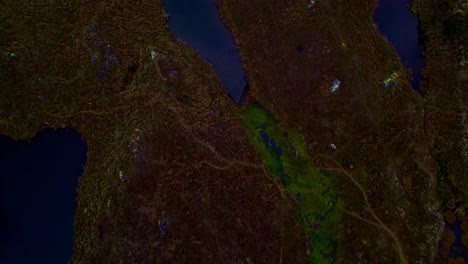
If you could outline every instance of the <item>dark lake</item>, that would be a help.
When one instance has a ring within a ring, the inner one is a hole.
[[[412,69],[413,77],[412,86],[415,90],[420,91],[420,87],[419,83],[422,79],[421,71],[424,67],[424,46],[419,42],[418,21],[417,17],[413,14],[409,8],[409,4],[408,0],[379,0],[379,6],[374,14],[374,20],[382,34],[385,35],[388,40],[393,46],[402,61],[406,67]]]
[[[76,199],[78,178],[82,175],[87,156],[87,146],[81,139],[80,135],[74,129],[66,128],[57,131],[46,129],[34,137],[30,142],[22,141],[14,141],[0,134],[0,260],[1,264],[42,263],[48,264],[61,263],[67,263],[71,256],[73,244],[73,222],[76,209]]]
[[[179,40],[183,41],[194,50],[206,61],[212,65],[218,77],[230,96],[237,102],[240,102],[243,91],[247,83],[245,73],[241,64],[239,52],[236,46],[232,33],[227,29],[220,16],[217,8],[215,0],[162,0],[162,3],[170,17],[168,23],[170,32]]]

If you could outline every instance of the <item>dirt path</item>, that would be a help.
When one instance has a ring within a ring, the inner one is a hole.
[[[364,189],[358,181],[335,160],[331,157],[323,154],[319,154],[314,157],[314,159],[322,157],[333,162],[336,166],[336,168],[318,168],[321,170],[332,171],[340,173],[340,172],[347,176],[358,188],[362,194],[367,208],[377,223],[366,219],[353,212],[346,211],[344,212],[361,220],[362,221],[375,226],[381,228],[387,232],[394,242],[395,249],[400,259],[400,264],[406,264],[408,263],[400,241],[394,232],[387,226],[380,219],[375,213],[370,205],[368,197]],[[227,164],[224,166],[215,165],[206,160],[200,162],[197,164],[205,164],[216,169],[225,170],[235,165],[239,165],[259,169],[263,169],[265,176],[274,181],[281,192],[283,199],[285,198],[284,193],[284,189],[273,178],[269,176],[264,166],[244,161],[234,160],[227,159],[219,154],[209,143],[205,142],[196,136],[190,127],[185,122],[183,118],[179,114],[175,108],[171,107],[169,108],[176,114],[177,118],[176,118],[188,133],[192,135],[196,142],[210,150],[218,159]],[[282,263],[282,254],[283,248],[281,245],[280,254],[280,263]]]
[[[368,223],[379,227],[386,231],[389,236],[394,240],[395,249],[400,259],[400,263],[404,264],[408,263],[405,255],[404,254],[402,246],[400,241],[396,235],[389,227],[384,224],[381,220],[375,213],[371,207],[369,201],[368,197],[364,189],[356,179],[347,171],[335,160],[331,157],[326,155],[321,154],[317,154],[314,159],[322,157],[330,161],[336,165],[336,168],[319,168],[320,170],[331,171],[342,173],[350,179],[358,188],[362,194],[367,208],[372,216],[378,224],[368,220],[366,220],[355,213],[349,212],[347,213],[363,221]]]

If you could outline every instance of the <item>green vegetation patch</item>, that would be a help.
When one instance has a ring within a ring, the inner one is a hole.
[[[300,212],[304,222],[305,230],[309,237],[311,248],[309,259],[309,263],[333,263],[334,237],[336,227],[341,218],[342,205],[335,187],[336,177],[330,174],[321,172],[314,167],[312,159],[308,153],[306,143],[301,135],[293,129],[280,126],[267,111],[257,104],[251,104],[240,111],[240,116],[250,142],[263,161],[264,165],[274,177],[280,179],[286,190],[300,203]]]

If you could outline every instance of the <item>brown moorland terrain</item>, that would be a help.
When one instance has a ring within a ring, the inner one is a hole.
[[[52,1],[45,3],[5,0],[0,5],[0,132],[18,140],[31,138],[45,126],[53,127],[72,126],[81,133],[88,146],[88,162],[79,183],[73,263],[305,263],[310,252],[298,203],[271,174],[243,127],[238,108],[225,93],[212,68],[187,46],[175,40],[167,30],[165,13],[159,1]],[[249,82],[249,98],[270,111],[281,127],[300,132],[316,168],[338,176],[337,189],[343,203],[341,220],[336,226],[334,262],[341,263],[440,263],[446,260],[444,241],[450,240],[449,231],[444,232],[443,207],[450,198],[466,202],[466,155],[462,145],[452,144],[465,140],[466,124],[458,121],[466,102],[466,69],[455,64],[461,56],[460,42],[440,41],[439,23],[431,23],[437,9],[436,1],[414,1],[413,8],[422,20],[427,52],[427,95],[423,98],[410,88],[410,74],[404,69],[389,43],[381,36],[371,21],[376,1],[317,1],[314,11],[306,1],[217,0],[221,15],[236,38]],[[393,74],[399,75],[399,86],[385,91],[381,82]],[[339,79],[343,85],[339,94],[328,94],[328,88],[333,79]],[[441,173],[447,173],[450,190],[441,198]],[[456,217],[466,217],[460,209]]]
[[[139,1],[135,3],[100,1],[87,2],[67,1],[33,5],[28,1],[3,1],[1,11],[1,55],[0,132],[17,139],[31,138],[46,122],[50,127],[72,126],[81,133],[88,146],[88,162],[79,183],[78,204],[75,220],[75,242],[72,263],[218,263],[225,260],[240,262],[250,259],[272,264],[281,257],[299,263],[305,260],[305,237],[301,223],[290,197],[284,195],[277,182],[267,175],[261,163],[246,140],[233,104],[224,91],[211,68],[188,47],[178,42],[168,33],[162,6],[158,1]],[[167,221],[167,232],[160,230],[160,221]],[[179,70],[179,76],[170,76],[169,70]],[[9,58],[12,51],[18,56],[17,60]]]
[[[433,107],[412,90],[408,82],[409,76],[398,60],[391,47],[380,35],[372,22],[372,14],[377,5],[376,1],[316,1],[315,8],[308,8],[308,4],[300,1],[229,1],[217,1],[223,17],[235,35],[248,76],[252,97],[274,113],[282,122],[301,131],[309,144],[311,153],[329,170],[328,159],[340,164],[347,169],[336,170],[339,174],[353,177],[342,178],[339,185],[347,213],[343,220],[337,252],[337,262],[357,263],[368,261],[377,263],[401,261],[409,263],[432,262],[438,253],[437,247],[443,228],[437,181],[438,164],[431,141],[436,127],[428,127],[427,107]],[[400,86],[393,90],[384,90],[380,82],[394,72],[400,76]],[[330,95],[327,90],[332,80],[340,79],[343,86],[339,95]],[[449,100],[436,100],[436,109],[444,109],[451,104]],[[466,170],[466,161],[453,159],[454,167]],[[461,95],[445,88],[449,82],[437,88],[452,96]],[[451,175],[460,181],[464,179],[459,170]],[[448,145],[458,138],[447,135],[445,140]],[[447,81],[438,74],[430,80],[439,78],[438,82]],[[438,98],[435,94],[430,86],[428,90],[432,98]],[[438,12],[437,6],[430,6],[431,13]],[[452,120],[439,115],[435,120]],[[460,133],[463,129],[454,129],[449,133]],[[452,72],[452,83],[459,80]],[[336,152],[330,149],[330,143],[337,147]],[[463,106],[460,96],[456,107]],[[461,190],[466,190],[465,185],[458,185]],[[451,53],[453,59],[458,58],[457,54]],[[365,193],[359,198],[359,190]],[[452,111],[453,116],[461,111]],[[441,63],[441,67],[451,67]]]
[[[437,162],[437,181],[439,197],[444,207],[446,224],[452,224],[458,220],[459,225],[464,232],[461,239],[466,251],[468,248],[468,243],[466,243],[467,229],[462,227],[468,225],[468,180],[468,149],[467,145],[468,127],[466,120],[468,100],[468,80],[466,58],[466,44],[468,40],[468,3],[464,1],[425,1],[413,0],[412,9],[419,16],[420,24],[421,38],[426,48],[426,64],[425,73],[427,80],[425,99],[425,125],[428,136],[428,145],[432,147],[432,153]],[[434,262],[441,263],[446,261],[456,236],[447,226],[439,246],[438,258]],[[466,263],[462,259],[451,258],[447,263]]]

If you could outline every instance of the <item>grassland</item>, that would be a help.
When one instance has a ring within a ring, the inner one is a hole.
[[[309,263],[332,263],[334,248],[336,228],[341,218],[342,210],[342,205],[335,187],[336,177],[330,174],[321,172],[314,168],[313,160],[308,153],[306,143],[300,134],[292,129],[279,126],[273,117],[267,111],[257,104],[251,104],[240,111],[242,122],[250,142],[262,160],[264,165],[273,177],[280,181],[291,197],[295,199],[298,204],[303,221],[305,230],[309,238]],[[261,134],[263,130],[277,148],[281,149],[281,155],[270,146],[266,145]],[[323,254],[330,256],[326,259]]]

